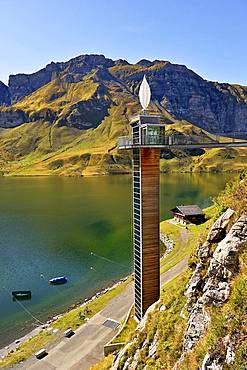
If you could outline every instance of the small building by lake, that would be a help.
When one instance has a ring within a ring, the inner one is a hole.
[[[197,205],[180,205],[182,206],[177,206],[170,211],[172,212],[175,221],[183,225],[185,225],[191,223],[195,224],[199,224],[205,221],[205,214],[201,208]]]

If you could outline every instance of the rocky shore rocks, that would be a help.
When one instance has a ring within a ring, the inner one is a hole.
[[[166,248],[165,252],[162,257],[166,256],[168,254],[173,250],[175,243],[169,236],[163,233],[160,233],[160,241],[164,244]]]

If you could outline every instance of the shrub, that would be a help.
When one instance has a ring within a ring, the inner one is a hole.
[[[214,218],[216,219],[229,207],[235,210],[238,216],[242,211],[247,209],[247,172],[243,170],[243,172],[229,182],[227,184],[224,190],[214,199],[215,209],[215,214]]]

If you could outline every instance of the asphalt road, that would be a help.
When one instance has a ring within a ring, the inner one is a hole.
[[[63,370],[87,370],[94,364],[100,361],[103,357],[103,346],[117,333],[113,329],[103,326],[104,321],[109,318],[119,322],[123,320],[128,312],[133,302],[134,285],[131,282],[122,293],[110,301],[105,308],[90,319],[87,323],[83,325],[75,331],[75,335],[70,338],[64,338],[50,350],[47,356],[40,360],[36,360],[34,356],[24,363],[16,368],[21,369],[52,370],[56,369]],[[165,284],[180,274],[187,267],[187,258],[184,259],[165,273],[161,275],[161,285]]]

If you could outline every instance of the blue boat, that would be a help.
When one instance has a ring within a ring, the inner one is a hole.
[[[67,278],[63,276],[61,277],[56,277],[49,280],[49,283],[53,285],[65,284],[67,282]]]

